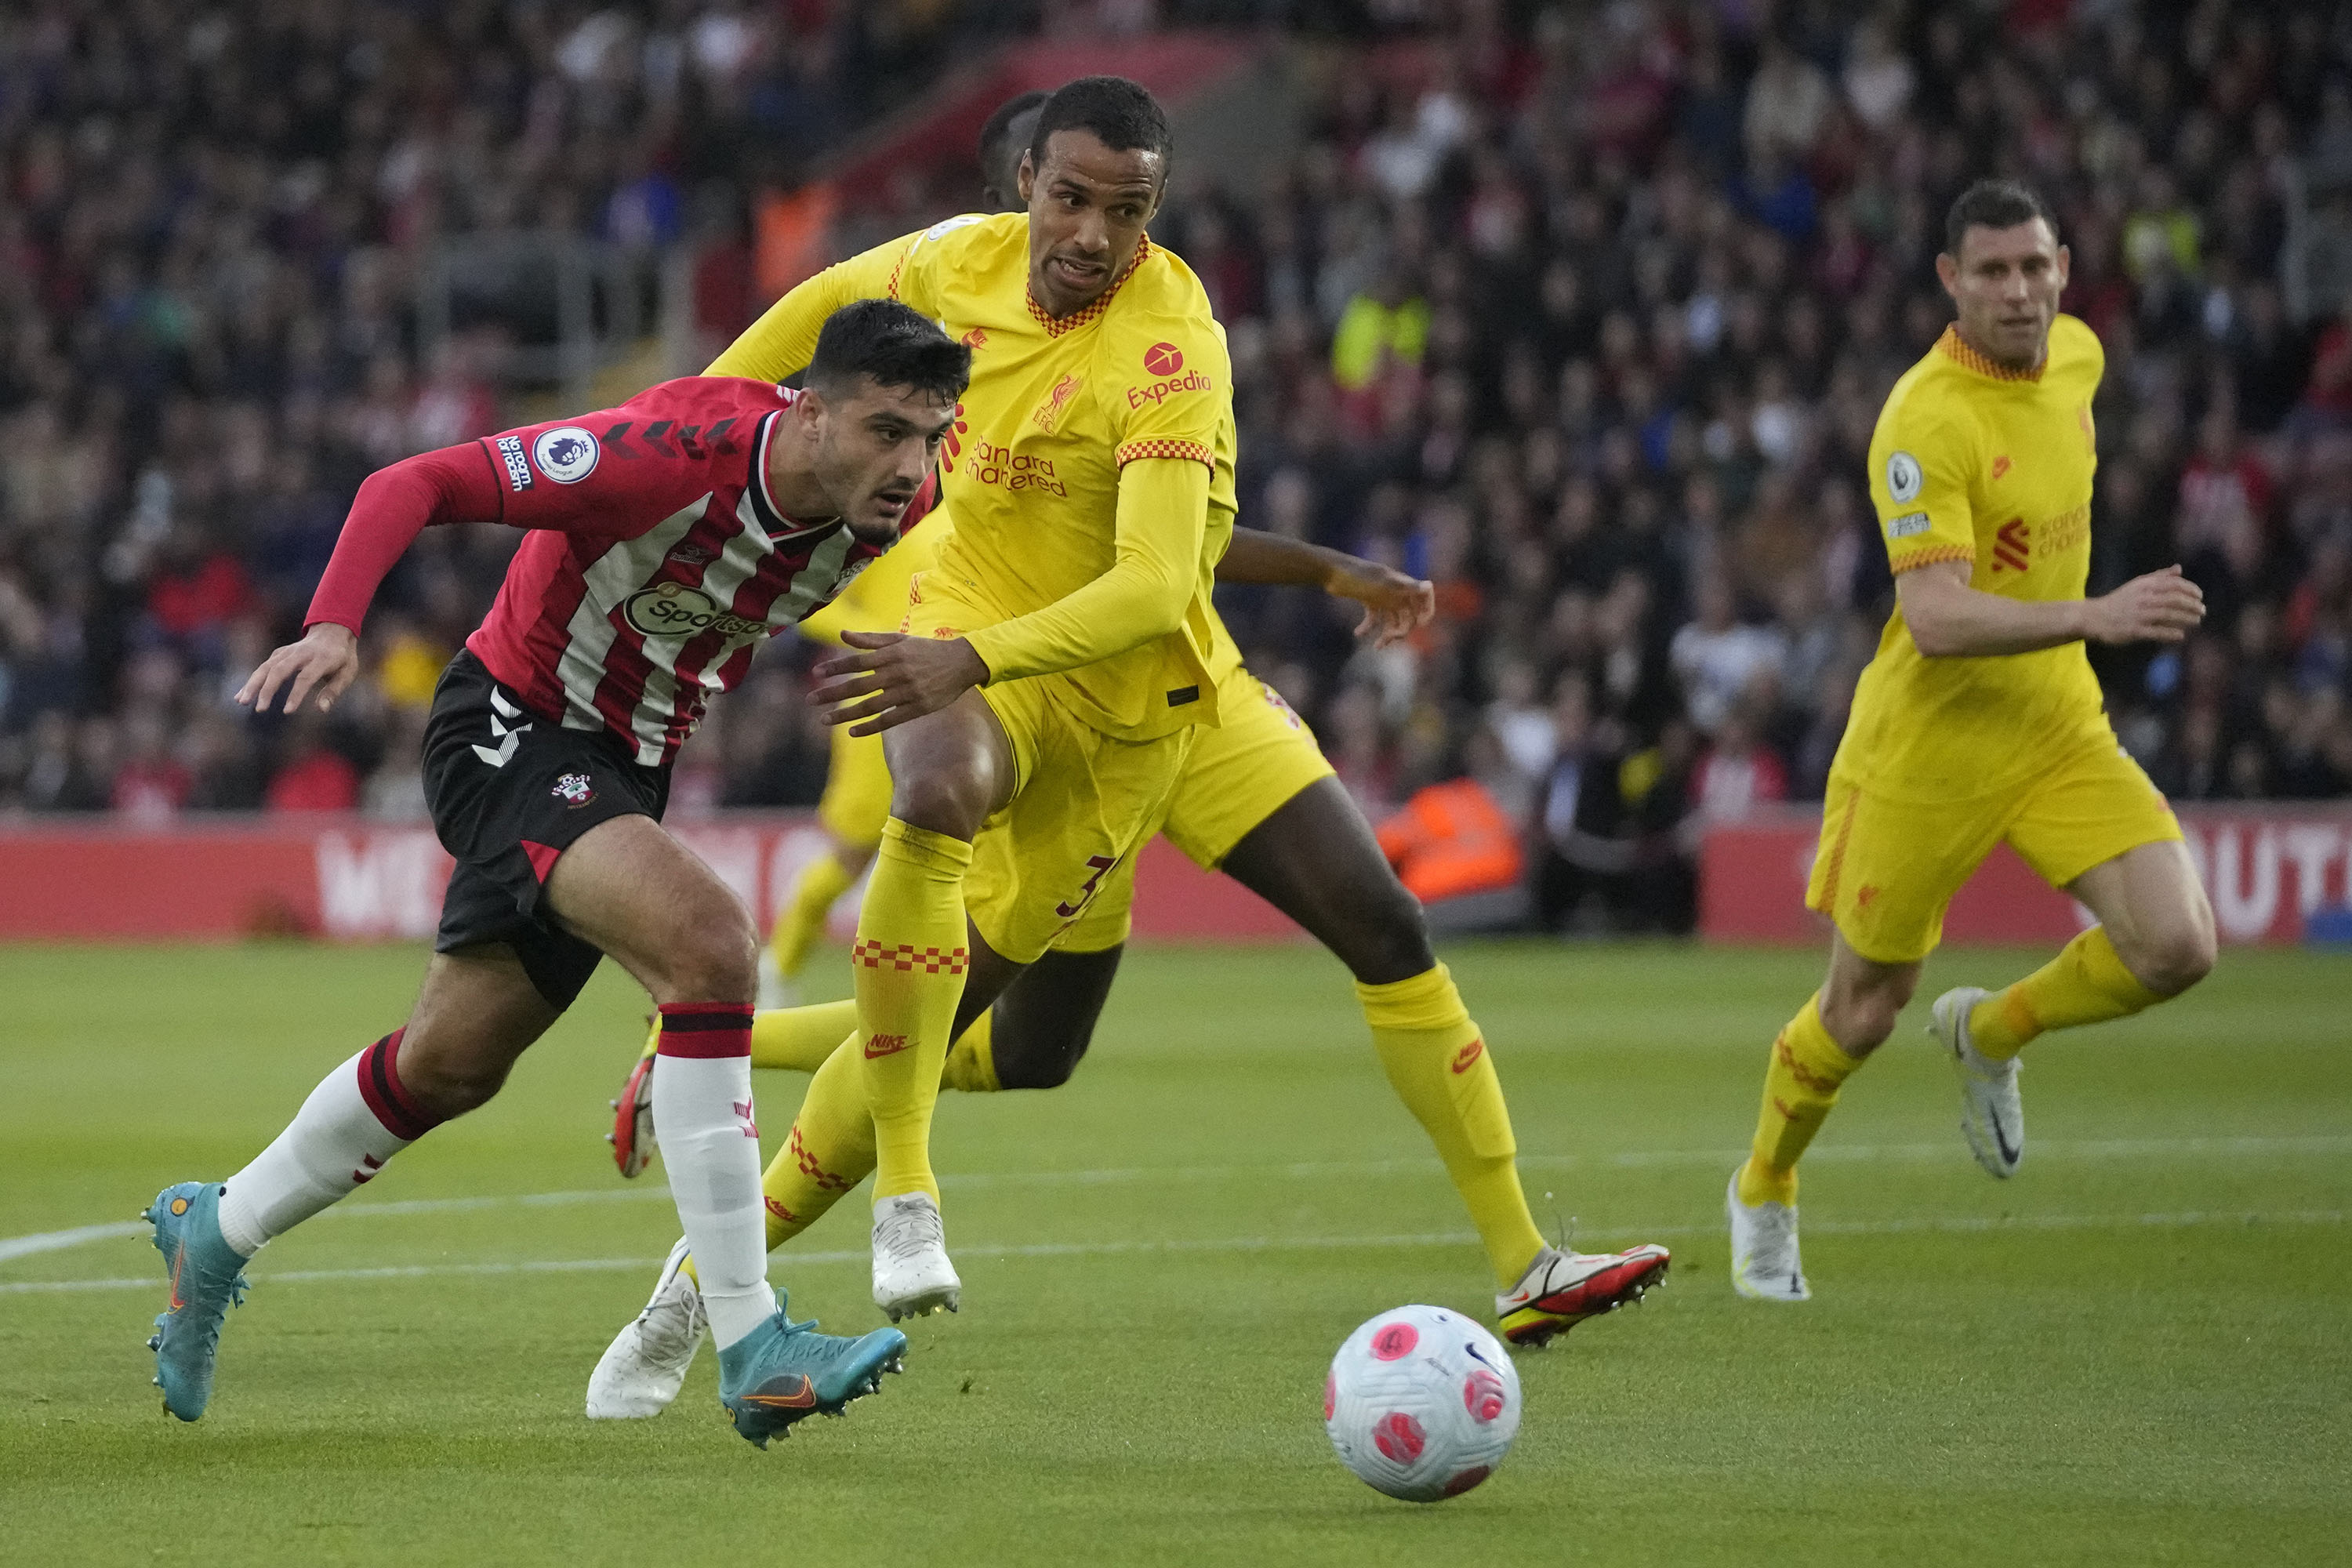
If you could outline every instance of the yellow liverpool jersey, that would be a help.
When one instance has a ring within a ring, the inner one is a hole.
[[[2096,336],[2077,318],[2056,316],[2043,364],[2037,373],[2009,373],[1971,349],[1952,328],[1895,385],[1879,416],[1868,458],[1871,492],[1894,573],[1943,562],[1969,562],[1973,589],[2027,601],[2082,598],[2090,558],[2089,518],[2095,456],[2091,405],[2105,363]],[[1853,783],[1887,795],[1948,800],[2005,790],[2084,745],[2114,742],[2099,689],[2081,642],[2011,656],[1927,658],[1919,653],[1899,607],[1887,621],[1877,653],[1862,675],[1834,767]]]
[[[1070,318],[1052,319],[1028,295],[1028,217],[1018,213],[955,218],[839,264],[793,289],[711,365],[709,374],[779,377],[806,365],[825,316],[852,299],[889,296],[921,310],[973,349],[973,374],[942,454],[942,500],[956,520],[938,570],[1004,622],[967,634],[997,680],[1061,671],[1065,701],[1087,724],[1122,740],[1145,740],[1198,722],[1214,723],[1213,568],[1229,542],[1234,506],[1231,372],[1223,340],[1198,279],[1181,260],[1146,239],[1107,295]],[[1077,667],[1070,653],[1092,641],[1119,641],[1119,629],[1039,614],[1106,575],[1125,553],[1190,551],[1191,599],[1175,628]],[[1129,527],[1136,486],[1123,473],[1134,464],[1199,465],[1208,482],[1204,520],[1194,504],[1190,537]]]

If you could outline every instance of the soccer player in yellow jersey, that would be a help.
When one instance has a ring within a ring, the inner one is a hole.
[[[1045,142],[1029,215],[954,220],[840,264],[792,291],[717,363],[724,370],[804,363],[817,325],[843,300],[885,295],[914,306],[975,350],[976,372],[942,462],[942,494],[956,524],[912,589],[901,633],[849,632],[813,697],[864,733],[883,732],[894,792],[854,951],[861,1079],[876,1145],[875,1299],[893,1315],[953,1306],[958,1296],[928,1158],[928,1130],[967,972],[982,1005],[1074,921],[1157,818],[1198,725],[1216,722],[1206,617],[1212,568],[1229,538],[1233,509],[1230,369],[1203,292],[1188,268],[1143,236],[1163,184],[1169,133],[1158,106],[1134,83],[1089,78],[1058,93],[1039,121]],[[964,883],[981,826],[996,826],[976,874],[1001,890],[967,944]]]
[[[1670,1258],[1656,1245],[1591,1256],[1546,1246],[1528,1214],[1516,1172],[1516,1145],[1490,1050],[1429,942],[1420,906],[1395,879],[1360,814],[1299,720],[1243,667],[1238,651],[1212,611],[1211,669],[1222,700],[1220,726],[1197,737],[1160,827],[1194,861],[1233,876],[1297,921],[1347,964],[1391,1083],[1432,1139],[1484,1242],[1498,1285],[1497,1317],[1512,1342],[1537,1347],[1577,1322],[1637,1299],[1664,1277]],[[990,1011],[978,993],[979,971],[958,1012],[946,1082],[959,1089],[1048,1088],[1066,1081],[1085,1051],[1127,935],[1134,857],[1127,856],[1105,879],[1092,900]],[[772,1246],[796,1236],[874,1168],[876,1152],[844,1059],[826,1060],[847,1021],[839,1005],[759,1015],[754,1032],[755,1062],[822,1070],[767,1178]],[[591,1414],[650,1415],[673,1397],[695,1343],[692,1275],[674,1254],[646,1310],[617,1338],[590,1387]],[[1233,580],[1315,584],[1366,604],[1366,627],[1395,628],[1392,584],[1363,580],[1369,565],[1240,529],[1217,574]],[[1054,132],[1035,132],[1038,105],[1015,99],[992,116],[980,152],[991,195],[1021,187],[1020,170],[1054,167]],[[719,363],[747,375],[777,376],[795,368],[753,333]],[[1005,879],[974,878],[972,920],[987,942]],[[868,785],[837,795],[830,780],[826,798],[847,819]],[[1056,198],[1055,184],[1032,177],[1030,212]],[[910,544],[953,522],[945,517],[926,523]],[[985,346],[977,356],[975,381],[989,372]],[[1219,440],[1231,443],[1229,408]]]
[[[2180,993],[2206,974],[2215,958],[2211,914],[2167,803],[2116,741],[2084,644],[2179,641],[2203,616],[2201,595],[2174,566],[2085,599],[2095,445],[2091,409],[2104,355],[2089,328],[2057,310],[2069,265],[2045,207],[2020,184],[1987,180],[1969,189],[1951,208],[1937,271],[1958,319],[1891,392],[1869,451],[1871,489],[1896,582],[1897,605],[1861,679],[1832,774],[1807,902],[1834,922],[1827,981],[1774,1041],[1752,1152],[1727,1192],[1735,1288],[1751,1299],[1807,1300],[1797,1237],[1797,1163],[1853,1070],[1888,1037],[1940,932],[1947,903],[1996,845],[2006,840],[2038,873],[2099,917],[2044,968],[1994,994],[1964,986],[1937,999],[1930,1032],[1954,1064],[1962,1093],[1962,1128],[1979,1163],[1995,1177],[2013,1174],[2024,1152],[2017,1056],[2039,1034],[2128,1016]]]
[[[834,727],[826,782],[816,813],[827,837],[825,847],[797,869],[783,896],[761,968],[762,1010],[790,1007],[797,1002],[796,983],[832,906],[870,863],[889,814],[890,784],[880,738],[853,735],[845,725]],[[895,626],[904,610],[910,577],[935,563],[938,545],[948,523],[935,516],[863,574],[831,605],[800,624],[800,633],[838,645],[843,629]],[[997,213],[1018,206],[1018,170],[1047,93],[1030,89],[1001,104],[983,127],[978,144],[985,210]]]

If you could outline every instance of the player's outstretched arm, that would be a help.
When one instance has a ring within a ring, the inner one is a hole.
[[[855,735],[877,733],[943,708],[972,686],[1078,668],[1167,635],[1180,626],[1198,584],[1210,488],[1209,468],[1187,457],[1130,460],[1119,475],[1113,565],[1090,582],[1043,608],[953,639],[931,641],[892,634],[844,634],[850,650],[819,661],[814,671],[824,681],[808,695],[831,724],[856,723]]]
[[[2176,565],[2133,579],[2107,595],[2087,600],[2020,601],[1970,588],[1968,563],[1941,562],[1903,572],[1895,578],[1898,602],[1919,653],[1927,658],[1985,657],[2030,652],[2083,640],[2114,644],[2143,641],[2179,642],[2204,618],[2202,593]]]
[[[500,491],[478,444],[470,443],[415,456],[372,474],[361,486],[306,617],[304,638],[274,650],[238,689],[236,700],[264,712],[282,685],[287,692],[282,710],[290,714],[314,692],[320,711],[325,711],[358,673],[357,634],[373,594],[384,576],[425,527],[438,522],[497,519],[500,514]]]
[[[1355,631],[1359,637],[1370,636],[1376,647],[1385,647],[1405,637],[1433,616],[1434,595],[1432,584],[1380,563],[1275,533],[1236,526],[1228,550],[1214,573],[1219,582],[1318,587],[1332,596],[1350,600],[1365,607]]]

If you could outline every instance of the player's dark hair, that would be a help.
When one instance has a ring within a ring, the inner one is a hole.
[[[949,338],[940,326],[900,301],[869,298],[851,302],[832,313],[824,322],[805,378],[808,384],[829,395],[846,395],[856,377],[867,376],[884,387],[914,389],[950,402],[961,397],[970,382],[971,348]]]
[[[1164,164],[1173,147],[1172,134],[1162,109],[1148,90],[1129,79],[1111,76],[1093,76],[1077,79],[1059,88],[1048,98],[1039,114],[1029,149],[1034,166],[1042,170],[1050,136],[1064,130],[1087,130],[1113,152],[1141,150],[1159,154]]]
[[[1029,89],[1003,101],[991,115],[979,135],[977,156],[984,188],[999,200],[1008,205],[1017,205],[1018,151],[1010,146],[1013,122],[1023,114],[1045,103],[1050,95],[1040,89]]]
[[[2040,219],[2048,224],[2054,238],[2058,228],[2053,216],[2035,194],[2019,182],[2002,179],[1980,179],[1965,190],[1948,210],[1946,226],[1946,252],[1958,260],[1966,229],[1975,226],[2000,229]]]

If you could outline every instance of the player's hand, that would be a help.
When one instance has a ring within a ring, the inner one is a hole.
[[[2205,617],[2202,591],[2176,564],[2130,580],[2110,593],[2085,603],[2085,637],[2108,645],[2145,641],[2179,644]]]
[[[941,710],[989,678],[988,667],[964,638],[937,640],[902,634],[851,631],[841,634],[846,652],[835,654],[815,664],[814,672],[824,681],[808,694],[829,725],[853,724],[852,736],[869,736]]]
[[[288,687],[282,712],[295,712],[307,696],[315,694],[318,711],[324,712],[359,673],[358,638],[352,631],[338,623],[321,622],[310,626],[300,642],[278,647],[248,678],[235,696],[238,703],[251,705],[257,713],[268,710],[272,699],[282,685]]]
[[[1333,570],[1324,586],[1332,596],[1351,600],[1364,606],[1364,614],[1355,629],[1357,637],[1371,637],[1374,647],[1387,647],[1431,619],[1434,612],[1434,595],[1432,584],[1380,563],[1347,556]]]

